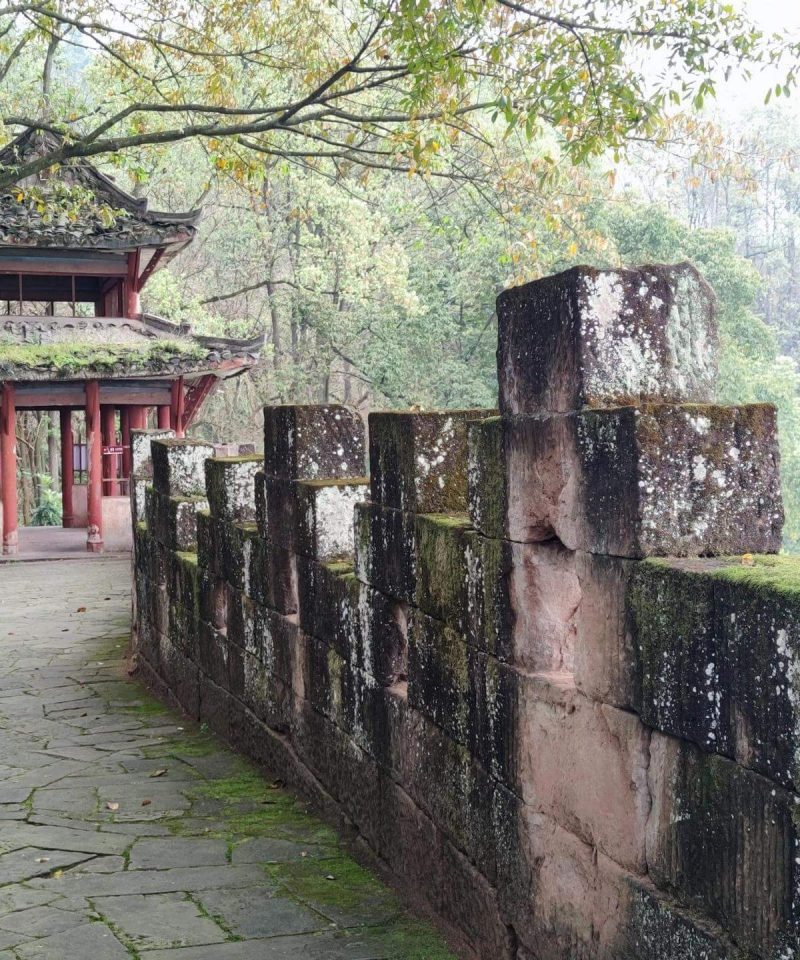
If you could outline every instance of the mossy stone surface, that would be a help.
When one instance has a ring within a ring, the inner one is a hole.
[[[800,670],[800,558],[760,555],[687,561],[648,561],[637,566],[627,604],[640,671],[638,710],[648,725],[691,740],[707,751],[728,755],[784,786],[797,788],[800,778],[797,762],[800,749]]]

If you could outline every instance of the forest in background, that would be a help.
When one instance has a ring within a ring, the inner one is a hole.
[[[657,5],[623,0],[600,3],[549,2],[543,15],[521,4],[414,0],[386,5],[385,35],[357,30],[381,4],[218,4],[163,4],[143,0],[141,32],[134,36],[123,7],[99,30],[101,4],[49,2],[0,28],[0,93],[6,92],[6,138],[30,115],[75,133],[80,150],[94,150],[110,129],[118,135],[92,161],[154,206],[178,211],[202,205],[205,211],[195,243],[149,281],[142,307],[205,332],[242,336],[264,331],[267,345],[259,366],[212,397],[194,431],[213,439],[252,440],[260,435],[260,409],[265,403],[339,401],[358,408],[495,406],[496,398],[494,300],[502,288],[582,263],[604,266],[690,259],[717,291],[723,350],[720,400],[776,402],[780,412],[787,548],[800,550],[800,429],[798,422],[800,327],[796,233],[800,211],[800,114],[790,99],[794,65],[769,105],[723,122],[709,108],[719,60],[758,61],[761,36],[714,0],[680,0],[660,22]],[[316,103],[297,147],[297,128],[240,135],[184,135],[170,127],[173,110],[190,126],[216,112],[252,115],[255,91],[294,97],[295,118]],[[29,417],[19,427],[31,474],[45,474],[55,455],[46,417]],[[341,52],[355,46],[352,84],[331,116],[326,105],[341,81]],[[25,500],[29,513],[52,499],[45,484],[28,482]],[[663,57],[665,81],[641,70],[643,55]],[[236,57],[220,54],[212,30],[243,48]],[[378,93],[363,93],[365,76],[391,76]],[[480,58],[472,54],[475,36],[485,36]],[[277,46],[283,59],[261,60]],[[625,32],[607,21],[624,16]],[[201,8],[204,34],[192,19]]]

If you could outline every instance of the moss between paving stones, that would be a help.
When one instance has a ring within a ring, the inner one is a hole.
[[[409,915],[393,892],[345,853],[334,830],[310,813],[307,804],[277,783],[270,782],[261,771],[246,760],[229,753],[205,727],[183,719],[181,736],[165,739],[162,745],[141,748],[145,756],[191,762],[191,758],[224,756],[232,761],[233,772],[225,777],[197,780],[185,793],[193,802],[217,801],[215,810],[198,815],[191,809],[183,816],[160,821],[175,836],[198,836],[225,840],[231,849],[245,839],[268,838],[292,840],[316,849],[328,848],[324,859],[308,857],[295,861],[262,864],[268,877],[282,888],[283,894],[325,914],[326,909],[353,913],[353,923],[341,930],[341,937],[351,936],[355,927],[362,936],[365,924],[381,955],[393,960],[456,960],[432,926]],[[173,715],[172,711],[153,696],[139,683],[131,682],[136,702],[123,710],[141,716]],[[374,907],[376,924],[360,919]]]

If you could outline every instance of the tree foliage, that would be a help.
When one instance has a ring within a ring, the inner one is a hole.
[[[329,170],[356,166],[466,177],[459,142],[475,135],[474,116],[487,112],[532,139],[545,128],[558,130],[568,156],[579,162],[610,147],[621,152],[629,142],[659,138],[669,110],[683,104],[701,108],[726,68],[744,70],[786,58],[786,90],[794,84],[796,66],[791,43],[784,36],[765,37],[729,5],[715,0],[546,0],[541,4],[500,0],[224,0],[215,3],[181,0],[45,0],[0,3],[0,72],[2,120],[7,129],[34,124],[64,133],[64,143],[43,157],[0,172],[0,186],[76,157],[94,157],[199,138],[219,168],[249,176],[263,158],[282,157]],[[95,83],[81,82],[88,68]]]

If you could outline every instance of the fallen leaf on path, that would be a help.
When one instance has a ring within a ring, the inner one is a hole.
[[[85,613],[87,610],[88,609],[84,606],[77,608],[77,613]]]
[[[153,800],[147,799],[143,799],[145,800],[142,800],[141,806],[147,806],[151,805],[152,801]]]
[[[149,777],[152,778],[160,777],[164,775],[168,772],[167,768],[160,768],[162,769],[157,769],[150,772]]]
[[[45,863],[50,861],[50,857],[39,857],[38,859],[37,857],[35,862],[40,863]]]
[[[106,804],[107,809],[113,812],[118,810],[120,805],[118,802],[108,801]]]

